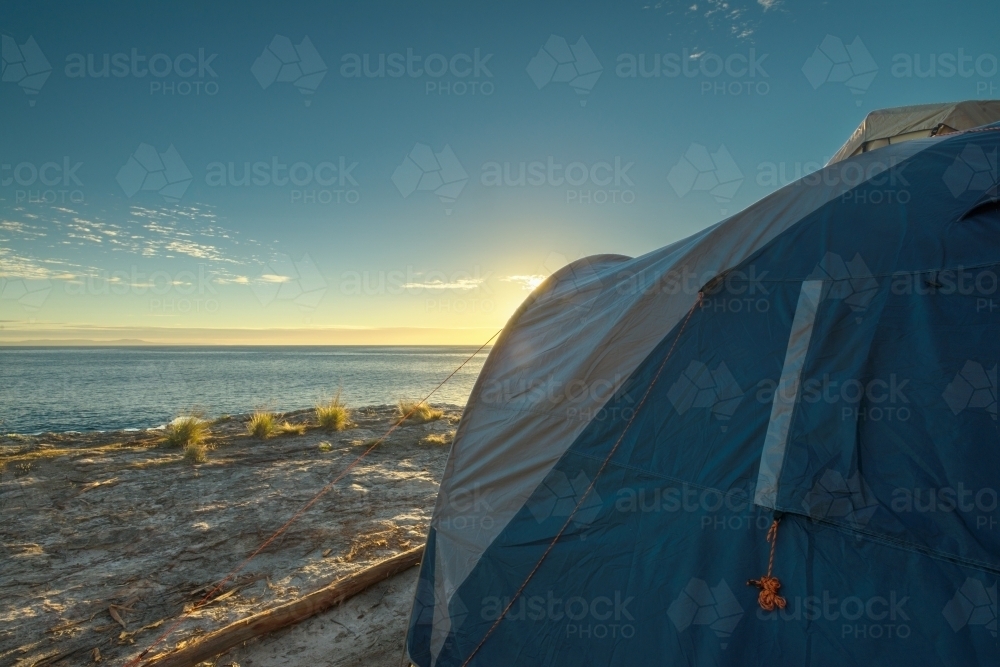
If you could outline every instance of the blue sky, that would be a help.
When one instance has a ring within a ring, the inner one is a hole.
[[[354,3],[190,3],[17,4],[3,12],[4,72],[0,105],[0,340],[137,338],[154,342],[475,343],[499,329],[534,284],[566,262],[595,253],[641,254],[700,230],[826,161],[872,108],[1000,96],[996,34],[991,3],[754,1],[722,3],[694,0],[684,3]]]

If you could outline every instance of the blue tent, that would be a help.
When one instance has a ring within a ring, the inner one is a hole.
[[[467,665],[821,665],[934,664],[962,666],[1000,664],[997,630],[997,582],[1000,577],[1000,436],[997,423],[997,363],[1000,358],[1000,211],[997,206],[999,123],[972,128],[907,123],[908,141],[863,135],[844,157],[695,236],[634,259],[609,254],[577,261],[548,278],[513,315],[485,364],[458,429],[432,520],[406,641],[410,660],[421,667]],[[768,571],[781,582],[776,599],[759,588]]]

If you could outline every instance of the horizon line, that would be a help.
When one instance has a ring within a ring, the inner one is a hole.
[[[311,343],[246,343],[204,342],[155,342],[132,339],[99,340],[87,339],[28,339],[13,341],[0,341],[0,348],[7,347],[476,347],[477,343]],[[488,343],[485,347],[492,347],[494,343]]]

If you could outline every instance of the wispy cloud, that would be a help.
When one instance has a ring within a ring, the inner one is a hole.
[[[10,280],[61,280],[71,282],[95,280],[113,283],[134,283],[130,287],[142,288],[144,282],[114,277],[125,270],[121,259],[113,259],[113,254],[131,255],[133,264],[144,260],[189,258],[204,264],[213,284],[249,284],[246,276],[250,268],[259,265],[257,257],[263,247],[258,242],[240,238],[238,233],[223,226],[211,210],[192,206],[160,210],[130,205],[114,223],[105,219],[115,211],[88,211],[86,203],[71,208],[65,206],[13,207],[0,218],[0,277]],[[149,270],[133,266],[128,272],[141,274]]]
[[[68,280],[73,279],[82,273],[97,270],[89,267],[85,267],[58,259],[41,259],[28,254],[17,252],[8,248],[0,247],[0,278],[11,279],[40,280]]]
[[[465,278],[450,281],[434,280],[419,282],[421,281],[408,282],[401,286],[406,289],[456,290],[470,290],[477,289],[485,283],[485,278]]]
[[[45,237],[47,234],[42,228],[16,221],[6,220],[0,220],[0,241],[7,240],[11,238],[20,238],[28,240],[34,240]]]
[[[521,285],[522,289],[529,291],[533,290],[545,280],[547,276],[540,274],[528,274],[526,275],[512,275],[503,277],[499,280],[503,282],[509,282]]]
[[[643,9],[661,13],[671,17],[670,28],[666,36],[682,35],[688,38],[697,37],[705,33],[715,33],[724,32],[740,40],[752,37],[764,14],[780,5],[783,0],[699,0],[693,3],[689,0],[660,0],[656,2],[643,4]]]
[[[249,285],[251,281],[247,276],[234,274],[217,274],[214,279],[214,283],[221,285],[233,284],[240,285]]]
[[[291,281],[293,277],[274,274],[265,274],[260,275],[257,279],[257,281],[265,283],[283,283]],[[244,282],[248,282],[245,278]]]

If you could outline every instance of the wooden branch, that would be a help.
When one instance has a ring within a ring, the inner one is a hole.
[[[383,561],[354,574],[345,577],[301,598],[247,617],[213,632],[176,650],[155,656],[144,663],[141,667],[194,667],[201,662],[226,651],[251,639],[297,623],[329,609],[362,592],[375,584],[398,574],[418,564],[423,554],[424,546],[419,546]]]

